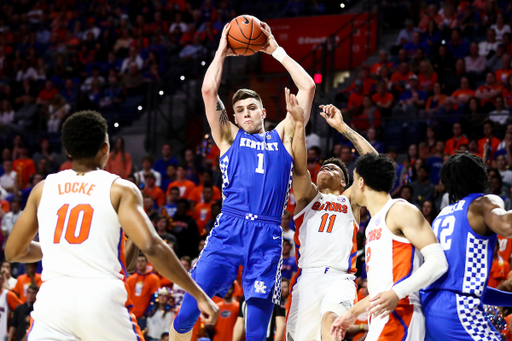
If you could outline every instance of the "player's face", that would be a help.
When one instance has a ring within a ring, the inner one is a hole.
[[[263,132],[263,121],[266,116],[266,110],[262,108],[260,102],[253,98],[249,98],[240,100],[234,103],[235,121],[239,128],[250,134],[254,134]]]
[[[341,168],[334,164],[329,163],[322,166],[317,176],[317,184],[321,187],[326,187],[330,188],[334,190],[338,190],[340,185],[344,189],[346,185],[346,182]]]

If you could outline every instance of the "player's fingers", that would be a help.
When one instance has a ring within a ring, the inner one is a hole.
[[[328,119],[328,115],[324,112],[320,112],[320,114],[324,119]]]
[[[227,23],[224,27],[222,34],[223,37],[226,37],[230,28],[230,23]]]

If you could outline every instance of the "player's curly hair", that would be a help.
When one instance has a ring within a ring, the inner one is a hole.
[[[86,159],[90,159],[95,157],[105,141],[105,136],[107,132],[107,125],[106,121],[98,112],[87,110],[75,113],[68,118],[63,125],[62,130],[62,140],[63,146],[67,153],[69,155],[75,160]]]
[[[322,166],[326,165],[327,164],[333,164],[339,167],[342,171],[344,178],[344,180],[346,184],[345,188],[348,188],[350,184],[350,180],[347,167],[346,166],[340,159],[333,157],[323,161]]]
[[[490,187],[489,181],[484,163],[481,158],[473,154],[466,152],[460,152],[449,157],[442,167],[440,173],[440,177],[449,195],[450,204],[454,203],[462,199],[472,193],[485,193]]]
[[[385,155],[380,155],[369,153],[360,157],[356,162],[356,171],[364,180],[366,185],[373,190],[380,192],[390,192],[394,185],[396,177],[396,163],[390,158]]]

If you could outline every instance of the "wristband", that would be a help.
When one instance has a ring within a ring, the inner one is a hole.
[[[359,327],[361,327],[358,329],[363,330],[363,323],[361,323]]]
[[[281,47],[278,47],[272,54],[273,57],[281,63],[282,63],[284,59],[287,55],[286,51]]]

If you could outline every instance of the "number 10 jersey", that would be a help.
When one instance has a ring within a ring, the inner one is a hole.
[[[319,192],[315,198],[300,212],[294,216],[296,227],[294,238],[297,262],[300,269],[326,267],[352,274],[356,272],[357,238],[358,227],[351,208],[348,198],[342,195],[324,194]]]
[[[37,213],[39,229],[39,238],[43,256],[43,265],[42,280],[47,281],[51,279],[62,277],[102,279],[125,279],[124,250],[124,236],[118,216],[112,205],[110,195],[112,184],[119,176],[100,170],[80,174],[72,170],[66,170],[48,176],[45,181]]]

